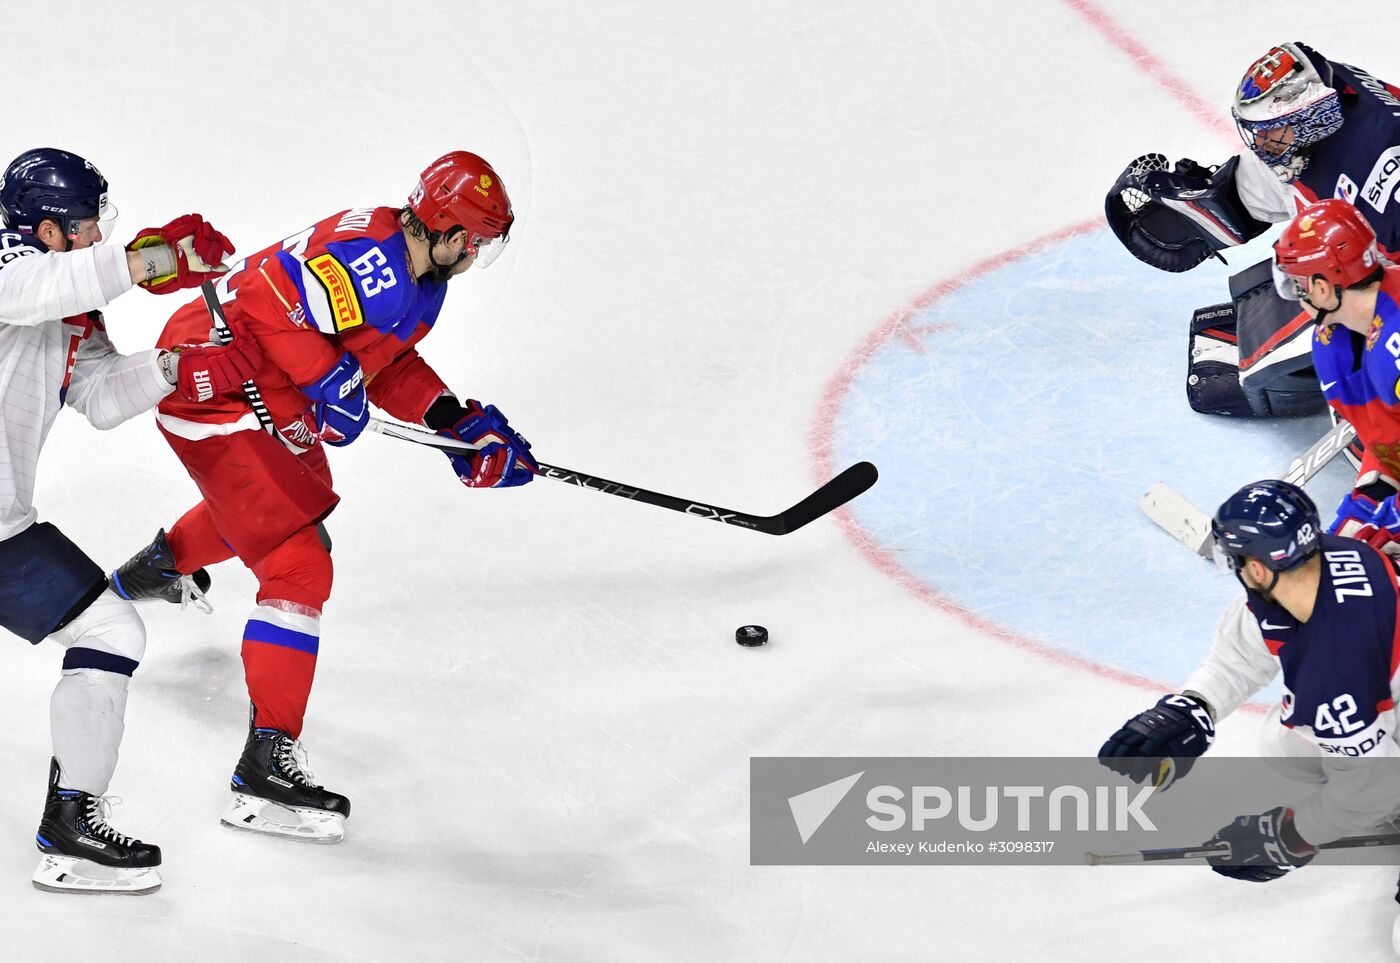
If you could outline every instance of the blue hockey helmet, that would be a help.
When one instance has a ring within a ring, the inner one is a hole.
[[[1245,486],[1232,495],[1221,505],[1212,521],[1212,533],[1216,558],[1232,571],[1238,572],[1245,557],[1254,557],[1275,573],[1287,571],[1300,564],[1319,550],[1321,526],[1317,507],[1301,487],[1279,480],[1262,480]]]
[[[99,170],[89,161],[73,153],[55,148],[37,148],[25,152],[9,164],[0,180],[0,210],[7,228],[29,234],[34,233],[42,220],[53,220],[70,240],[76,236],[77,222],[91,218],[109,220],[116,215],[107,201],[108,183]]]

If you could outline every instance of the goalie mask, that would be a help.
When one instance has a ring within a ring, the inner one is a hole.
[[[1338,92],[1330,86],[1331,69],[1321,57],[1326,76],[1315,66],[1306,48],[1295,42],[1274,47],[1251,65],[1236,89],[1232,111],[1239,132],[1246,145],[1285,182],[1295,179],[1306,166],[1308,151],[1341,128],[1343,120]]]

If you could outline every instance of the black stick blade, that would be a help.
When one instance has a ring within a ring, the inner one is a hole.
[[[873,486],[878,479],[878,471],[872,463],[861,462],[847,468],[800,502],[780,514],[777,518],[779,529],[775,534],[786,534],[797,530],[847,503]]]

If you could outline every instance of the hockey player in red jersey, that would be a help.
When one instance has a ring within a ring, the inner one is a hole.
[[[1274,246],[1276,288],[1283,298],[1299,304],[1315,323],[1310,356],[1324,396],[1336,415],[1352,423],[1365,450],[1353,489],[1342,501],[1329,531],[1365,540],[1391,554],[1400,554],[1400,517],[1395,500],[1400,487],[1400,397],[1397,393],[1397,378],[1400,374],[1400,268],[1386,267],[1378,250],[1376,233],[1357,209],[1342,199],[1329,199],[1307,207],[1287,225]]]
[[[113,587],[130,598],[178,598],[171,585],[236,554],[258,579],[257,604],[242,633],[242,655],[252,708],[251,730],[232,779],[234,802],[223,818],[229,826],[332,843],[342,838],[350,801],[313,783],[299,740],[317,657],[320,615],[331,593],[333,565],[320,523],[338,503],[323,445],[349,445],[366,427],[371,402],[391,415],[480,447],[474,456],[448,455],[454,470],[467,487],[507,487],[528,483],[538,471],[527,444],[495,407],[458,399],[414,348],[436,322],[450,278],[495,260],[507,242],[514,215],[504,186],[489,163],[461,150],[441,157],[423,172],[406,205],[341,211],[239,263],[216,287],[230,323],[243,326],[262,348],[265,361],[255,377],[276,434],[262,430],[242,391],[229,391],[201,406],[172,399],[158,408],[158,427],[199,487],[203,500],[113,574]],[[194,301],[171,316],[159,343],[182,343],[210,326],[204,303]]]

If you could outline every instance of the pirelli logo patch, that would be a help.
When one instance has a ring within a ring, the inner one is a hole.
[[[335,329],[340,332],[362,325],[365,320],[363,308],[350,275],[334,256],[328,253],[310,259],[306,263],[325,291],[333,312]]]

